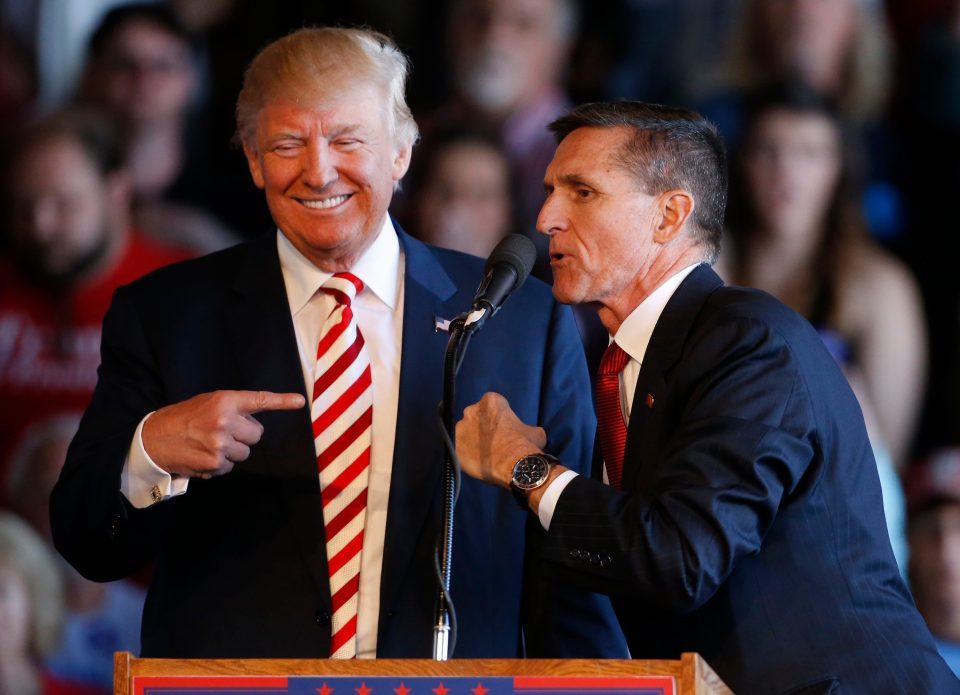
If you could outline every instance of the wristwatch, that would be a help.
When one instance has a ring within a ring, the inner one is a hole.
[[[556,457],[543,453],[533,453],[520,458],[514,465],[510,484],[511,490],[520,508],[526,510],[528,506],[527,501],[527,494],[545,484],[549,476],[552,465],[561,463]]]

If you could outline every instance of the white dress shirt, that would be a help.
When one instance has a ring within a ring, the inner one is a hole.
[[[381,572],[398,407],[402,340],[404,260],[395,229],[388,215],[376,239],[350,270],[365,284],[351,305],[371,361],[373,401],[372,444],[361,566],[357,634],[357,654],[359,658],[374,658],[376,654]],[[335,304],[333,297],[317,290],[332,274],[320,270],[307,259],[278,230],[277,241],[279,258],[295,332],[306,392],[312,394],[316,353],[322,327]],[[142,447],[142,420],[131,445],[121,480],[121,491],[135,507],[142,508],[186,491],[189,479],[174,478],[154,464]]]
[[[616,342],[630,357],[620,376],[620,401],[625,423],[629,424],[630,417],[637,381],[644,356],[655,327],[666,305],[680,284],[700,264],[693,264],[684,268],[669,278],[635,308],[622,323],[615,336],[611,337],[610,342]],[[538,510],[538,517],[544,529],[548,530],[556,505],[563,490],[577,474],[573,471],[565,471],[550,484],[543,494]],[[603,476],[604,483],[609,483],[605,466]]]

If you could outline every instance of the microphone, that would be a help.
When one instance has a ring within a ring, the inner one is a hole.
[[[509,234],[500,241],[490,255],[485,265],[485,276],[477,291],[469,314],[464,325],[465,329],[478,330],[485,320],[496,313],[509,295],[523,284],[533,267],[536,257],[536,248],[528,238],[519,234]]]

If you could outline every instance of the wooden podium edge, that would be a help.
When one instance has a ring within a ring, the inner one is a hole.
[[[113,690],[116,695],[129,695],[132,683],[131,662],[132,656],[130,652],[114,652],[114,683]]]
[[[691,695],[733,695],[733,693],[711,667],[698,653],[688,652],[682,654],[681,661],[682,683],[693,685],[694,689]]]
[[[679,660],[550,659],[455,659],[441,662],[430,659],[384,659],[362,660],[300,659],[167,659],[135,658],[128,652],[116,652],[114,659],[114,694],[131,695],[133,678],[149,676],[305,676],[436,676],[571,676],[664,676],[676,678],[678,695],[733,695],[731,691],[704,660],[697,653],[684,653]]]

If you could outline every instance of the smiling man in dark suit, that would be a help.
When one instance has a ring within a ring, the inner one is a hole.
[[[406,171],[418,129],[404,101],[407,60],[386,37],[363,29],[302,29],[264,48],[248,69],[237,106],[238,130],[254,181],[264,192],[278,230],[247,244],[160,271],[117,292],[105,322],[99,383],[53,495],[51,510],[55,545],[86,577],[109,581],[156,561],[142,625],[143,655],[155,657],[428,657],[431,653],[434,598],[433,550],[439,528],[442,458],[437,412],[446,337],[435,325],[468,308],[483,271],[480,259],[424,246],[397,229],[386,212],[393,192]],[[622,640],[604,597],[555,592],[526,560],[541,534],[504,492],[466,480],[458,513],[452,592],[458,612],[459,634],[454,656],[619,655]],[[490,388],[507,391],[524,416],[551,429],[553,450],[571,460],[587,460],[593,428],[584,363],[570,314],[554,302],[546,286],[533,282],[524,286],[471,346],[458,387],[462,407]]]
[[[545,177],[547,195],[537,227],[549,236],[555,295],[561,302],[592,303],[612,338],[597,379],[598,446],[592,479],[569,470],[583,461],[541,455],[550,430],[526,425],[508,395],[488,394],[457,425],[457,447],[465,473],[515,491],[549,531],[542,557],[556,580],[610,594],[634,658],[676,658],[685,651],[698,651],[736,693],[943,693],[960,691],[960,685],[941,660],[898,572],[886,533],[877,472],[857,401],[817,334],[802,318],[762,292],[724,286],[709,266],[718,253],[726,195],[725,154],[716,130],[694,112],[652,105],[626,102],[582,105],[550,126],[560,142]]]

